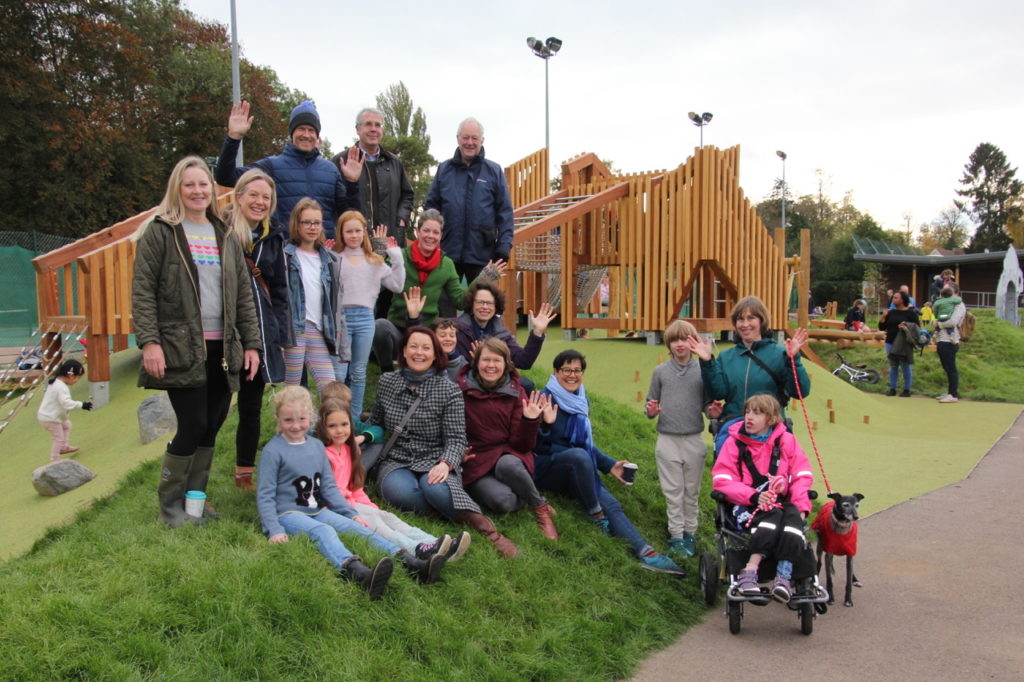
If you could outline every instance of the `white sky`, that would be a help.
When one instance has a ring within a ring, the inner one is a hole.
[[[389,85],[402,79],[427,117],[433,155],[441,161],[454,153],[457,122],[470,115],[485,123],[487,157],[505,166],[544,145],[544,63],[526,47],[526,36],[562,38],[562,51],[550,61],[552,162],[592,150],[626,172],[676,167],[698,146],[699,132],[685,117],[690,110],[715,114],[704,132],[705,145],[741,146],[741,184],[752,202],[764,198],[782,172],[776,149],[787,152],[786,180],[793,195],[816,191],[815,169],[826,171],[834,200],[852,190],[854,203],[888,229],[901,228],[908,212],[915,227],[949,206],[969,155],[980,141],[999,145],[1014,167],[1024,163],[1024,96],[1019,75],[1024,64],[1024,4],[1005,1],[894,0],[757,2],[750,0],[652,2],[552,1],[487,2],[400,0],[355,3],[326,0],[237,0],[239,39],[246,59],[273,68],[287,86],[305,91],[317,102],[325,135],[336,149],[352,141],[355,113]],[[196,15],[230,25],[230,0],[182,0]]]

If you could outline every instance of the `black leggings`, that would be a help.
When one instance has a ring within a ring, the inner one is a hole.
[[[749,549],[753,553],[771,556],[778,560],[786,560],[796,564],[806,543],[803,531],[804,524],[799,510],[789,502],[784,502],[782,508],[756,514]]]
[[[246,378],[246,370],[242,370],[240,377],[240,386],[237,398],[238,420],[238,426],[236,432],[236,466],[243,467],[253,467],[261,433],[261,411],[266,384],[262,372],[258,372],[251,381]]]
[[[215,443],[217,434],[226,417],[230,405],[231,393],[225,371],[221,368],[223,341],[206,341],[206,385],[190,388],[174,388],[166,389],[177,420],[177,432],[166,450],[170,455],[192,456],[198,447],[212,447]]]
[[[959,374],[956,362],[956,357],[959,347],[959,343],[945,342],[938,342],[936,345],[941,364],[947,376],[948,384],[948,393],[954,397],[958,397]]]

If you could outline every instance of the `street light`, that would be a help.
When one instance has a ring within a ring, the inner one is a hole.
[[[785,209],[785,193],[786,189],[785,172],[785,163],[787,156],[784,151],[778,150],[776,153],[778,157],[782,160],[782,200],[781,223],[782,228],[786,228]]]
[[[703,127],[710,123],[713,117],[713,114],[709,112],[705,112],[699,115],[692,111],[687,114],[689,118],[700,130],[700,148],[703,149]]]
[[[543,42],[533,37],[527,37],[527,44],[536,56],[544,60],[545,68],[545,147],[549,149],[549,92],[548,69],[548,60],[557,54],[563,44],[562,40],[555,37],[550,37]]]

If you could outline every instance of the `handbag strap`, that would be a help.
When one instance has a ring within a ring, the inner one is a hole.
[[[418,395],[410,406],[408,410],[403,416],[396,428],[392,432],[389,438],[382,449],[380,454],[379,459],[384,459],[394,445],[398,438],[403,433],[404,428],[411,416],[419,406],[423,399],[423,395]]]
[[[268,284],[262,276],[261,270],[257,267],[251,257],[247,255],[244,258],[252,276],[257,283],[267,296],[270,296],[270,292]]]
[[[781,406],[784,408],[788,405],[789,400],[789,396],[786,391],[784,383],[777,373],[768,367],[766,363],[756,356],[753,349],[749,349],[749,357],[775,381]]]

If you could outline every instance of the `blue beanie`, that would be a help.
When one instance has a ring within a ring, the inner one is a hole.
[[[320,119],[313,102],[308,100],[302,102],[293,109],[290,116],[289,125],[289,137],[293,134],[294,130],[301,125],[308,125],[314,128],[319,136],[321,129],[321,124]]]

